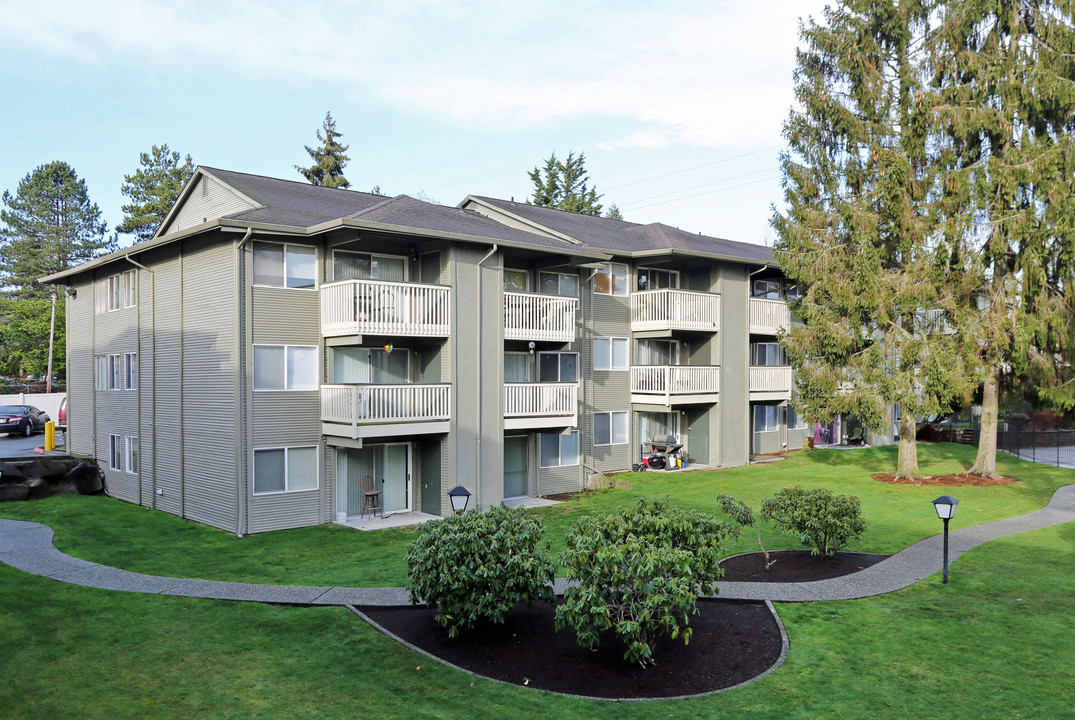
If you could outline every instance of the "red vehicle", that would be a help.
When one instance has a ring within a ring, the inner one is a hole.
[[[67,427],[67,398],[66,396],[61,399],[57,417],[56,426],[60,431],[65,431]]]

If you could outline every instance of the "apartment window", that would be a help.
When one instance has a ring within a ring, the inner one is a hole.
[[[312,289],[316,287],[316,248],[291,244],[281,244],[256,241],[253,244],[253,285],[302,289]]]
[[[789,300],[795,300],[802,297],[802,292],[798,284],[789,282],[786,286],[785,291],[785,297]]]
[[[527,271],[514,269],[505,269],[503,274],[504,282],[504,291],[509,292],[524,293],[528,291],[529,287],[528,283],[529,275]]]
[[[123,448],[122,437],[119,435],[109,435],[109,466],[111,470],[122,471],[122,458]]]
[[[127,472],[135,474],[139,473],[139,449],[138,438],[134,436],[128,436],[126,439],[126,462]]]
[[[538,353],[538,382],[578,382],[578,353],[568,352],[561,353],[553,352]]]
[[[620,296],[628,295],[627,281],[628,269],[626,264],[607,263],[593,277],[593,293],[598,294]]]
[[[650,268],[639,268],[638,273],[637,287],[639,291],[673,288],[678,288],[679,273],[675,271]]]
[[[780,418],[784,409],[782,406],[770,405],[754,405],[754,432],[760,432],[775,431],[779,429],[779,424]]]
[[[135,303],[135,275],[133,269],[97,280],[94,287],[95,305],[95,312],[99,314],[119,310],[125,308],[133,307]]]
[[[333,251],[333,281],[341,281],[355,279],[369,279],[396,282],[402,282],[406,280],[406,263],[403,257],[344,251]]]
[[[805,429],[807,426],[805,419],[799,416],[792,405],[788,405],[786,409],[788,429]]]
[[[528,353],[514,352],[506,352],[504,355],[504,383],[525,383],[530,381],[530,357]]]
[[[137,389],[137,353],[119,354],[95,356],[95,389],[104,391]]]
[[[611,412],[594,412],[594,445],[613,445],[626,444],[628,440],[628,424],[626,411],[615,411]]]
[[[593,369],[598,370],[628,370],[628,338],[603,338],[599,337],[593,339]]]
[[[544,468],[551,467],[578,465],[578,430],[563,435],[543,433],[539,435],[540,466]]]
[[[255,345],[253,351],[254,390],[317,390],[317,346],[288,346]]]
[[[541,272],[539,276],[540,290],[541,294],[556,295],[567,297],[578,297],[579,293],[579,278],[577,274],[571,274],[548,272]]]
[[[777,342],[765,342],[761,343],[751,343],[750,350],[750,364],[757,367],[766,366],[788,366],[788,361],[784,350]]]
[[[752,297],[766,299],[781,299],[781,289],[782,283],[778,280],[767,280],[755,279],[752,284]]]
[[[254,494],[264,494],[316,490],[318,486],[317,446],[254,450],[253,479]]]
[[[127,353],[123,355],[124,381],[124,389],[132,390],[137,389],[138,385],[137,353]]]

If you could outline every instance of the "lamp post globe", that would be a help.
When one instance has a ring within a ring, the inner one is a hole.
[[[458,485],[447,492],[454,513],[459,513],[465,511],[471,494],[465,487]]]

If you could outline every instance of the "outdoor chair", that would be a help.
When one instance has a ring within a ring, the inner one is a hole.
[[[371,518],[379,511],[382,518],[384,518],[383,511],[383,506],[381,500],[381,491],[376,489],[376,482],[372,476],[367,475],[362,478],[361,482],[363,494],[363,505],[360,517],[364,517],[368,510]]]

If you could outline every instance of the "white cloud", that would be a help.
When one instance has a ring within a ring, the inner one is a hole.
[[[235,82],[271,80],[284,85],[320,83],[373,98],[403,110],[437,116],[461,125],[501,129],[542,126],[564,120],[601,116],[635,122],[639,128],[622,137],[609,137],[602,148],[661,147],[677,142],[706,147],[771,145],[792,100],[791,82],[798,15],[819,10],[823,0],[768,0],[764,3],[693,1],[656,6],[638,2],[457,2],[315,3],[187,0],[166,3],[141,0],[42,0],[32,3],[1,0],[0,41],[19,46],[24,53],[98,64],[104,69],[117,66],[234,76]]]

